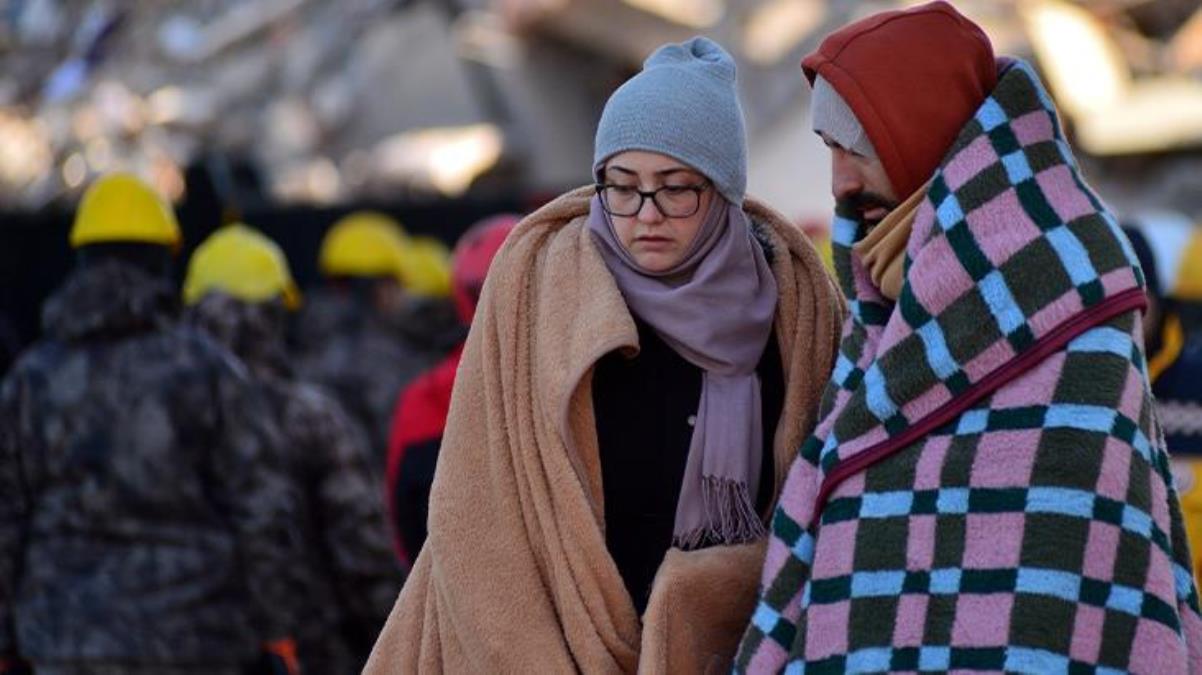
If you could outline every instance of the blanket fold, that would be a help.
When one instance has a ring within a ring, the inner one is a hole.
[[[640,620],[605,545],[603,492],[591,394],[591,372],[598,359],[616,349],[638,350],[637,328],[583,223],[592,189],[583,187],[562,197],[527,218],[513,231],[492,265],[460,366],[430,501],[429,536],[364,672],[525,672],[652,673],[728,666],[754,601],[765,541],[686,552],[671,550],[656,576],[647,613]],[[842,317],[842,299],[809,242],[779,216],[749,200],[745,210],[771,243],[772,271],[781,292],[775,328],[785,366],[786,398],[774,445],[778,488],[797,446],[813,429],[823,377],[833,364]]]
[[[737,658],[738,671],[775,672],[790,664],[804,664],[806,672],[949,669],[1054,672],[1102,667],[1143,672],[1198,672],[1202,667],[1202,625],[1177,503],[1148,387],[1138,312],[1144,302],[1142,273],[1115,220],[1081,178],[1048,96],[1029,65],[1015,61],[1004,70],[995,89],[964,128],[927,188],[907,244],[902,287],[896,303],[882,296],[851,248],[865,233],[848,214],[837,214],[833,235],[839,279],[851,308],[820,422],[792,466],[773,523],[759,602]]]

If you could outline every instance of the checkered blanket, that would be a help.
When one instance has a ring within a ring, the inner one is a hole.
[[[823,405],[823,419],[794,462],[776,515],[758,604],[740,650],[735,671],[843,672],[980,670],[1030,672],[1202,672],[1202,625],[1180,515],[1145,373],[1138,310],[1143,304],[1143,276],[1115,220],[1083,181],[1062,135],[1054,108],[1029,64],[1009,65],[995,90],[966,125],[931,182],[908,241],[904,285],[896,306],[879,294],[849,247],[864,234],[861,224],[840,213],[835,220],[836,265],[852,310]]]

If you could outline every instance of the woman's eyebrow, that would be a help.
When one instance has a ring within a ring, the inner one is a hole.
[[[690,168],[681,166],[682,167],[672,167],[655,172],[654,175],[658,177],[664,177],[679,173],[687,173],[697,175],[696,171]],[[623,166],[606,166],[605,171],[613,171],[632,176],[638,176],[637,172]]]
[[[609,166],[605,167],[605,172],[613,171],[633,176],[637,176],[637,172],[627,168],[619,166]]]
[[[699,175],[692,169],[685,167],[674,167],[656,172],[656,176],[667,176],[679,173],[686,173],[695,175]]]

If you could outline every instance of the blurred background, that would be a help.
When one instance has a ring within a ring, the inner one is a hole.
[[[337,216],[369,206],[394,215],[413,233],[434,235],[450,244],[476,217],[500,211],[528,211],[565,189],[588,182],[594,128],[606,98],[658,44],[709,34],[737,55],[751,145],[750,190],[821,240],[830,210],[828,154],[810,131],[799,61],[829,30],[874,11],[918,3],[833,0],[23,0],[0,0],[0,342],[19,347],[37,338],[40,302],[63,278],[71,262],[66,234],[74,204],[92,177],[119,168],[138,172],[174,201],[185,233],[185,254],[222,223],[240,219],[262,229],[285,248],[301,286],[314,282],[320,237]],[[987,29],[998,53],[1031,59],[1041,71],[1058,103],[1089,180],[1124,219],[1167,213],[1196,224],[1202,216],[1202,3],[1197,0],[955,0],[957,7]]]

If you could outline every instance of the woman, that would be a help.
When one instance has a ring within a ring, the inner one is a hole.
[[[608,101],[597,131],[593,169],[598,185],[567,193],[523,221],[510,236],[491,268],[461,364],[430,502],[429,536],[365,672],[630,672],[699,671],[728,664],[754,601],[766,520],[785,470],[814,421],[820,388],[831,369],[843,309],[837,292],[811,245],[776,213],[745,198],[746,144],[732,58],[714,42],[700,38],[660,48]]]

